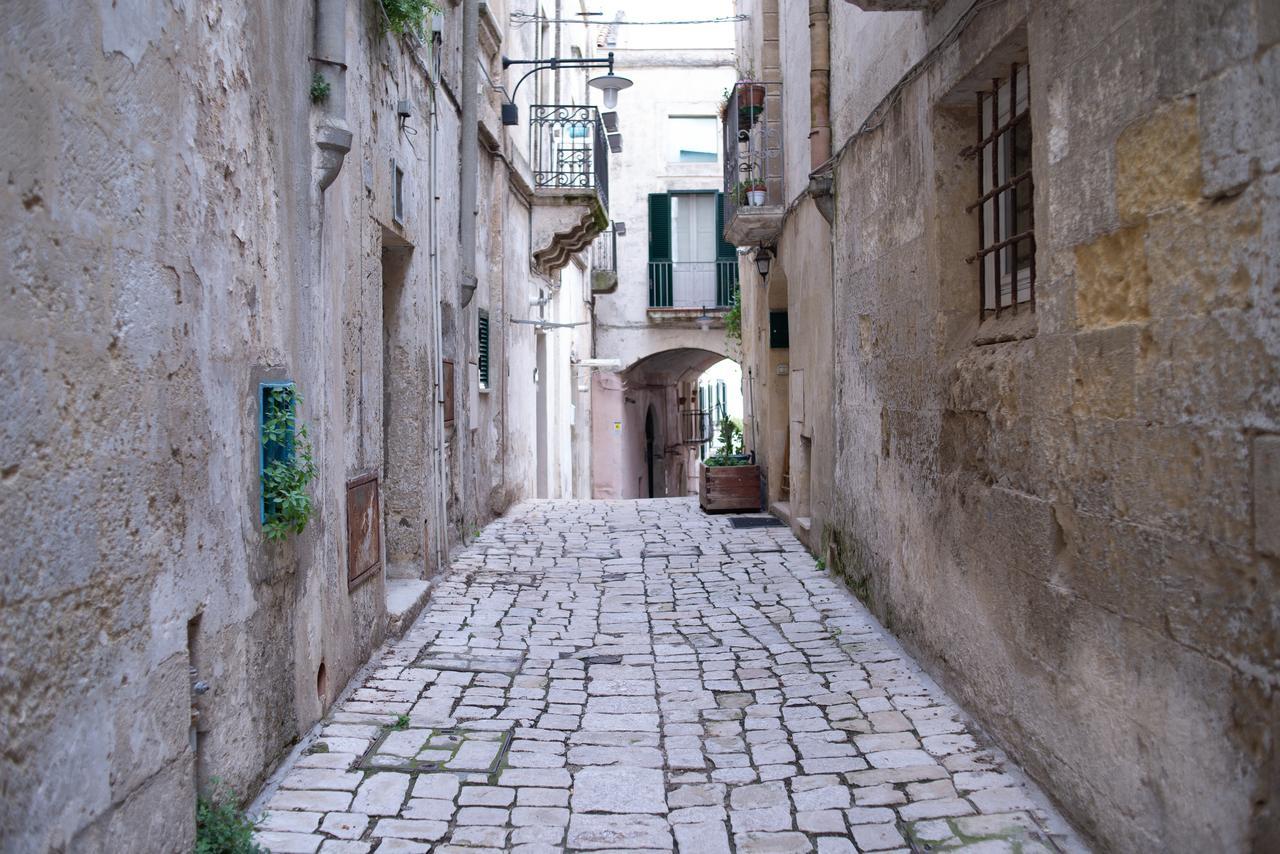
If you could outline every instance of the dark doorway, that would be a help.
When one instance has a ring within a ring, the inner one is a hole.
[[[655,472],[654,458],[655,434],[656,430],[653,407],[649,407],[646,414],[645,427],[645,457],[647,476],[647,498],[655,498],[654,476]]]

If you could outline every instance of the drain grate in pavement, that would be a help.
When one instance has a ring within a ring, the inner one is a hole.
[[[487,777],[498,772],[511,744],[512,736],[510,731],[477,731],[460,728],[430,729],[410,728],[401,730],[391,729],[381,735],[357,765],[358,769],[366,771],[398,771],[412,773],[452,772]]]
[[[414,666],[439,670],[481,673],[497,673],[509,675],[517,674],[523,665],[526,656],[522,654],[465,655],[435,652],[427,650],[414,662]]]
[[[772,516],[735,516],[728,518],[731,526],[739,529],[756,528],[786,527],[782,521]]]

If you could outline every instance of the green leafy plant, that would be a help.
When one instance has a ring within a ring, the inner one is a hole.
[[[313,103],[320,103],[327,99],[330,93],[330,85],[319,72],[313,73],[310,89],[310,98]]]
[[[268,409],[262,430],[262,442],[265,448],[284,448],[286,453],[264,465],[262,476],[263,504],[265,513],[264,532],[270,541],[282,541],[290,534],[302,533],[313,513],[313,504],[307,489],[317,473],[306,427],[296,423],[297,410],[301,404],[301,396],[293,386],[269,389],[267,403]]]
[[[435,0],[379,0],[385,14],[388,29],[402,35],[411,33],[421,38],[425,35],[426,19],[431,15],[439,12],[441,8]]]
[[[401,713],[397,717],[395,723],[390,727],[394,730],[403,730],[408,728],[410,720],[408,714]]]
[[[211,791],[208,797],[200,796],[197,802],[197,821],[194,854],[267,854],[253,840],[254,823],[247,818],[239,807],[234,793],[215,777],[211,781]]]
[[[749,457],[745,455],[745,443],[740,425],[726,416],[720,423],[720,447],[717,453],[704,460],[704,464],[708,466],[743,466],[751,464]]]
[[[734,290],[731,307],[724,317],[725,333],[728,340],[742,344],[742,319],[741,294],[739,290]]]

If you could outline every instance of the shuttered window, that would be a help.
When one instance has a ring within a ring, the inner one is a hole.
[[[724,194],[717,191],[715,195],[715,224],[714,245],[701,252],[701,243],[695,256],[702,260],[674,262],[673,243],[672,198],[670,193],[655,193],[648,196],[649,260],[649,306],[655,308],[704,306],[710,308],[712,297],[716,308],[731,308],[738,288],[737,249],[725,239]],[[676,293],[697,285],[703,272],[710,276],[710,257],[715,259],[715,297],[700,292]]]
[[[478,360],[479,384],[482,389],[488,389],[490,385],[490,360],[489,337],[489,314],[487,310],[480,309],[478,313],[479,317],[478,326]]]
[[[668,307],[672,305],[672,272],[671,205],[669,193],[653,193],[648,195],[649,274],[649,306],[654,307]]]

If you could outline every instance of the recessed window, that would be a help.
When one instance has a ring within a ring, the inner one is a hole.
[[[393,182],[393,219],[396,224],[403,225],[404,221],[404,172],[393,158],[391,162]]]
[[[978,92],[978,142],[976,146],[981,196],[968,210],[978,210],[980,250],[973,258],[978,261],[981,312],[983,317],[1007,310],[1017,311],[1022,304],[1034,310],[1036,281],[1031,136],[1027,66],[1013,64],[1008,78],[992,80],[991,89]]]
[[[724,240],[723,194],[707,192],[653,194],[649,195],[649,275],[651,308],[728,308],[732,306],[738,283],[736,248]]]
[[[718,137],[718,119],[714,116],[670,116],[668,122],[668,161],[672,163],[694,163],[713,164],[717,163]]]

